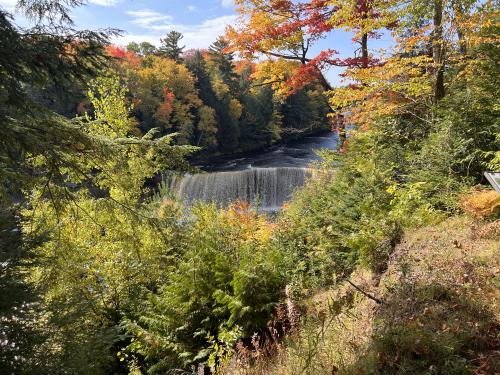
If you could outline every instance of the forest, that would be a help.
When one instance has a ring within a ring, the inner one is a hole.
[[[0,0],[0,374],[234,374],[239,375],[368,374],[498,374],[500,370],[500,195],[488,182],[483,172],[500,172],[499,9],[495,0],[233,0],[237,19],[205,49],[185,47],[183,32],[169,29],[156,45],[138,39],[121,46],[116,41],[122,30],[78,27],[74,13],[106,1],[64,0],[20,0],[10,9]],[[326,131],[335,133],[336,147],[316,150],[320,159],[307,168],[307,179],[273,215],[242,199],[223,205],[205,200],[188,204],[160,181],[165,172],[190,175],[203,174],[198,163],[256,153]],[[352,56],[337,52],[340,32],[349,36]],[[328,68],[342,68],[338,83],[331,84]],[[390,36],[391,46],[380,49],[375,42]]]

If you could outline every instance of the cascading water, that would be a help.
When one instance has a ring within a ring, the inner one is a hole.
[[[311,173],[309,169],[296,167],[277,167],[275,168],[253,168],[241,171],[234,171],[196,174],[177,177],[171,177],[167,179],[167,185],[172,192],[189,205],[197,201],[214,202],[219,206],[225,206],[237,200],[246,201],[265,210],[274,211],[279,209],[291,196],[294,190],[304,184],[306,179]]]

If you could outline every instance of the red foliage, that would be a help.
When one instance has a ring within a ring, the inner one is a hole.
[[[164,95],[164,99],[157,109],[157,110],[155,114],[156,117],[165,121],[168,121],[173,111],[174,107],[174,101],[175,97],[174,93],[169,90],[166,86],[163,90]]]
[[[130,66],[135,67],[139,66],[140,64],[141,58],[134,53],[135,52],[127,51],[121,47],[113,45],[108,45],[107,47],[107,51],[108,55],[112,57],[117,59],[126,61]]]
[[[107,52],[109,56],[120,59],[124,59],[126,55],[127,51],[124,49],[118,46],[112,45],[108,45],[107,48]]]

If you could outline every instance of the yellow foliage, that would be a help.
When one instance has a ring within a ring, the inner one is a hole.
[[[208,106],[204,105],[199,108],[199,120],[198,129],[201,134],[199,143],[208,146],[214,146],[217,144],[217,140],[215,136],[218,130],[215,110]]]
[[[427,56],[418,56],[416,57],[391,57],[383,65],[367,68],[355,68],[347,71],[346,75],[348,79],[358,83],[354,86],[344,86],[330,92],[330,103],[335,108],[349,108],[349,115],[351,123],[361,125],[368,125],[380,117],[398,114],[411,114],[416,102],[431,105],[432,101],[432,81],[429,76],[429,69],[432,65],[432,59]]]
[[[236,99],[232,98],[229,103],[229,113],[230,115],[233,120],[237,120],[241,117],[243,110],[243,105]]]
[[[470,194],[463,196],[460,202],[461,207],[467,212],[476,216],[483,217],[488,217],[500,213],[500,194],[493,190],[481,190]]]
[[[192,129],[193,119],[192,110],[201,106],[202,103],[197,94],[194,78],[188,69],[183,65],[179,64],[172,60],[163,58],[156,56],[148,56],[147,60],[143,67],[131,73],[131,84],[135,93],[140,99],[140,103],[137,108],[146,114],[151,115],[161,124],[166,128],[173,128],[179,132],[179,143],[188,143],[193,131]],[[167,103],[168,111],[164,110]],[[168,98],[172,103],[166,102]],[[171,97],[166,95],[171,93]]]
[[[227,226],[233,228],[237,233],[239,238],[241,238],[243,242],[254,242],[265,243],[271,238],[275,226],[266,220],[265,216],[259,215],[256,212],[248,203],[240,201],[230,206],[226,209],[221,211],[221,217],[227,222]]]
[[[345,31],[354,31],[356,37],[360,37],[365,34],[381,29],[397,21],[399,15],[395,8],[395,2],[390,0],[373,0],[369,2],[371,10],[378,15],[375,17],[370,16],[369,12],[363,12],[359,11],[359,6],[360,2],[356,0],[329,0],[328,3],[337,10],[333,13],[329,22],[334,26],[340,25]]]
[[[252,78],[262,82],[262,84],[270,84],[276,97],[281,98],[287,97],[292,89],[286,82],[287,78],[292,75],[300,67],[299,63],[283,59],[279,59],[275,60],[267,60],[256,65],[256,71],[252,74]]]

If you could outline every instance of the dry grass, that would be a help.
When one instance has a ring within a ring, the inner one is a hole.
[[[317,294],[307,302],[307,309],[300,329],[274,348],[273,355],[240,358],[225,369],[226,374],[256,375],[335,374],[492,374],[500,372],[500,288],[500,222],[487,223],[464,217],[448,219],[439,225],[420,229],[406,235],[393,254],[388,268],[379,282],[365,271],[357,271],[351,280],[366,291],[382,299],[384,303],[378,304],[362,295],[347,284]]]

